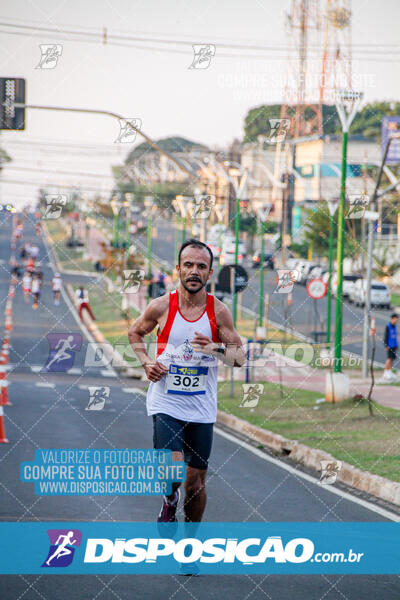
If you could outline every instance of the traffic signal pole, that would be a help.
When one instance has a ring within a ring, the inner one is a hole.
[[[118,114],[110,111],[94,109],[90,109],[67,107],[40,105],[31,105],[17,102],[12,105],[16,108],[21,108],[43,110],[48,110],[62,112],[68,112],[86,114],[92,114],[112,117],[122,122],[127,125],[138,134],[145,139],[147,143],[161,154],[165,156],[175,164],[184,172],[197,182],[201,179],[172,155],[161,148],[149,137],[141,130],[137,128],[125,118]]]

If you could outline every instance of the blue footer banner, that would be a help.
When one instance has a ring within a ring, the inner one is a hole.
[[[398,574],[400,565],[400,523],[346,523],[340,522],[318,523],[286,523],[272,522],[177,524],[120,522],[3,522],[0,525],[0,573],[5,574],[169,574],[177,573],[224,574]]]

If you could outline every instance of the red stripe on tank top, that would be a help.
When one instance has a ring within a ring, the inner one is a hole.
[[[169,301],[169,309],[167,319],[163,329],[157,337],[157,357],[163,352],[168,342],[169,335],[178,309],[178,301],[177,290],[170,292]]]
[[[214,301],[215,299],[213,295],[207,293],[207,300],[206,309],[211,329],[212,335],[212,341],[221,343],[218,333],[218,328],[216,319],[215,314],[215,308],[214,310],[215,303]]]

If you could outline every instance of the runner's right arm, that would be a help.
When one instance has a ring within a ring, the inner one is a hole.
[[[162,296],[151,301],[144,312],[134,323],[128,331],[128,338],[132,348],[138,357],[144,369],[149,380],[155,382],[160,380],[168,371],[167,367],[153,359],[147,354],[144,337],[153,331],[158,324],[161,317],[168,310],[169,302],[169,296]]]

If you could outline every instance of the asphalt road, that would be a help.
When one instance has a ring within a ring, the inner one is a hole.
[[[269,294],[269,320],[295,330],[308,337],[313,338],[313,331],[326,331],[327,302],[325,298],[315,301],[308,296],[304,285],[296,284],[293,289],[293,305],[287,309],[287,298],[286,294],[275,293],[276,287],[276,271],[266,270],[264,277],[264,294]],[[345,300],[343,304],[343,328],[342,349],[360,355],[362,355],[363,309],[357,307]],[[172,265],[174,260],[174,233],[173,224],[160,217],[154,220],[154,225],[157,233],[152,242],[153,253]],[[249,275],[249,282],[247,288],[243,293],[243,306],[254,311],[258,314],[259,300],[259,270],[251,268],[251,255],[247,255],[244,265]],[[386,353],[383,343],[384,328],[392,311],[380,309],[373,309],[372,313],[376,319],[376,344],[375,361],[384,363],[386,359]],[[335,311],[335,300],[333,296],[331,308],[331,341],[334,337]],[[394,366],[400,369],[400,357]],[[325,337],[321,336],[318,341],[325,342]],[[181,232],[178,232],[178,241],[181,242]],[[141,240],[144,244],[146,239],[142,236]]]
[[[47,335],[51,332],[82,333],[68,305],[63,301],[59,307],[53,307],[48,283],[52,273],[42,244],[40,245],[45,281],[42,307],[36,311],[24,303],[21,289],[17,288],[13,306],[14,328],[11,335],[10,407],[6,407],[6,430],[10,443],[0,445],[0,519],[6,521],[91,520],[154,521],[161,503],[158,497],[91,497],[35,496],[32,484],[19,481],[20,461],[32,460],[36,448],[151,448],[151,420],[146,416],[144,396],[139,390],[128,392],[126,388],[137,387],[139,383],[108,376],[84,367],[84,349],[76,353],[75,372],[50,374],[31,371],[31,365],[44,365],[49,349]],[[201,600],[226,597],[236,600],[251,598],[325,600],[358,600],[362,598],[399,599],[400,582],[397,576],[329,576],[321,575],[305,576],[202,576],[198,577],[162,576],[21,576],[0,576],[0,597],[5,599],[48,600],[114,599]],[[367,506],[338,495],[301,477],[300,470],[293,473],[253,452],[233,439],[216,433],[208,478],[208,502],[205,514],[206,521],[360,521],[371,522],[388,520],[372,504]],[[9,283],[8,271],[10,222],[2,217],[0,228],[0,252],[4,260],[0,274],[0,292],[4,303]],[[88,396],[87,386],[93,384],[110,386],[110,397],[102,411],[86,411]],[[37,242],[31,223],[26,223],[25,240]]]

